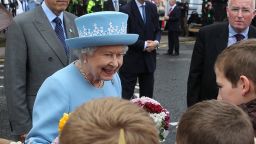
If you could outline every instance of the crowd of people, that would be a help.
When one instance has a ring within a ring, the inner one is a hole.
[[[135,86],[138,80],[140,88],[140,96],[146,96],[153,99],[157,49],[161,39],[161,23],[159,19],[161,9],[157,8],[157,4],[153,2],[144,0],[132,0],[125,4],[114,0],[107,1],[103,4],[106,11],[102,12],[93,12],[79,17],[67,11],[70,0],[44,0],[36,7],[22,14],[15,16],[6,33],[6,41],[4,79],[5,92],[13,141],[21,141],[28,144],[45,143],[52,143],[59,137],[59,143],[72,143],[77,144],[82,142],[87,144],[98,143],[129,144],[160,144],[159,139],[155,125],[149,114],[129,101],[133,96]],[[255,0],[229,0],[226,7],[227,22],[214,23],[212,3],[208,1],[205,6],[206,20],[204,26],[199,30],[193,50],[187,84],[187,101],[188,109],[182,116],[178,125],[176,139],[177,144],[209,144],[213,143],[226,144],[254,144],[254,138],[256,134],[256,117],[255,113],[256,89],[256,78],[253,72],[256,68],[256,29],[250,25],[255,15]],[[168,27],[168,55],[179,56],[179,35],[181,22],[187,15],[187,6],[177,4],[176,0],[169,0],[169,12],[163,15]],[[61,133],[57,132],[59,121],[64,113],[71,113]],[[0,143],[8,144],[11,140],[0,139]]]

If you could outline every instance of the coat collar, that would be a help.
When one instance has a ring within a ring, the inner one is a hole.
[[[225,49],[227,47],[228,43],[228,23],[224,23],[224,25],[222,28],[221,26],[218,32],[219,33],[216,41],[217,43],[216,42],[216,47],[218,51],[219,54],[223,49]]]
[[[64,65],[66,65],[68,62],[68,58],[62,45],[52,27],[48,19],[44,13],[42,8],[40,7],[38,7],[34,10],[36,10],[35,14],[35,18],[33,22],[38,31],[42,36],[49,46],[51,48],[62,63]],[[70,22],[66,20],[65,15],[64,13],[64,21],[65,29],[67,33],[68,38],[70,36],[68,35],[73,35],[71,32],[67,31],[67,27],[70,27]],[[71,28],[69,29],[73,30],[73,28]]]
[[[144,22],[141,15],[138,7],[135,1],[136,0],[133,0],[131,3],[132,14],[133,14],[135,18],[136,16],[139,21],[140,26],[143,27],[145,26]],[[148,7],[146,3],[145,7],[146,19],[148,22],[148,13],[147,8],[148,10],[147,6]]]

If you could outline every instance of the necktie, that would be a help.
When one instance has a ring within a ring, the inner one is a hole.
[[[145,9],[145,5],[141,5],[142,11],[142,17],[145,24],[146,22],[146,18]]]
[[[242,40],[246,37],[244,35],[240,34],[236,34],[234,35],[235,37],[237,42]]]
[[[56,23],[55,30],[56,33],[58,37],[63,45],[64,48],[67,55],[69,54],[69,50],[66,45],[65,40],[63,28],[61,24],[62,24],[62,22],[60,18],[58,17],[57,17],[52,21]]]
[[[115,11],[119,11],[119,7],[118,0],[114,0],[114,5]]]
[[[172,11],[172,7],[170,7],[169,11],[169,15],[170,15]]]

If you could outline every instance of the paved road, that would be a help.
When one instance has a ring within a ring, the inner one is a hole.
[[[163,36],[161,42],[160,48],[158,49],[157,62],[157,69],[155,73],[155,83],[154,96],[156,100],[157,100],[165,107],[170,111],[171,115],[171,122],[177,122],[182,113],[186,108],[186,84],[189,66],[191,56],[192,52],[192,48],[194,43],[193,38],[180,38],[181,42],[180,55],[178,56],[172,56],[164,55],[167,50],[167,36]],[[3,88],[1,87],[2,83],[1,78],[0,81],[0,137],[6,138],[10,138],[10,130],[7,118],[6,102],[5,98],[3,94]],[[170,134],[169,134],[165,143],[163,144],[175,144],[175,138],[176,128],[174,125],[170,130]],[[0,78],[2,77],[2,70],[0,66]],[[4,53],[0,53],[0,55]]]
[[[171,117],[171,122],[177,122],[179,119],[181,115],[186,109],[186,85],[189,67],[194,42],[187,42],[181,44],[180,52],[180,56],[175,57],[171,57],[163,54],[167,52],[166,51],[165,47],[159,50],[159,54],[157,58],[157,69],[155,73],[155,88],[154,95],[156,100],[157,100],[170,111]],[[166,144],[174,144],[175,142],[176,127],[174,125],[171,129],[170,133],[167,138]]]

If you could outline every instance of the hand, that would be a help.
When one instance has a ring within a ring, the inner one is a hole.
[[[19,136],[19,142],[20,140],[23,144],[25,141],[25,139],[27,135],[26,133]]]
[[[156,49],[158,45],[159,44],[155,41],[149,40],[145,41],[147,42],[147,48],[144,49],[144,51],[150,52]]]
[[[169,20],[169,16],[164,16],[165,21],[166,20]]]

